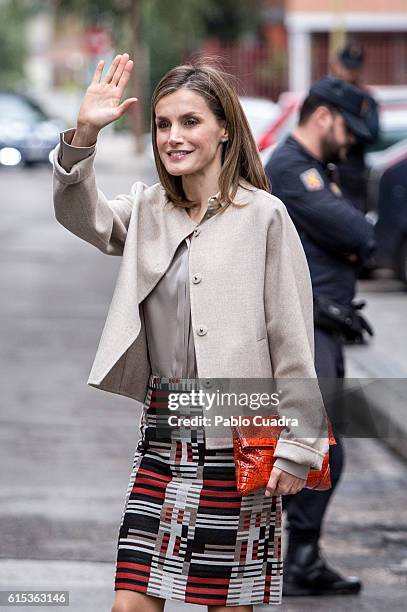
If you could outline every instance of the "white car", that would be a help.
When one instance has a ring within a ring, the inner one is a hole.
[[[248,121],[256,142],[263,133],[267,130],[280,114],[281,112],[280,106],[276,103],[268,99],[255,97],[249,97],[241,96],[239,99]]]

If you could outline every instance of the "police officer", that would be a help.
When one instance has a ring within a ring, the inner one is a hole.
[[[364,114],[366,108],[364,95],[361,90],[340,79],[325,77],[313,85],[301,108],[298,127],[274,152],[266,167],[273,193],[284,202],[300,236],[309,265],[315,300],[335,306],[337,312],[346,309],[351,311],[358,269],[370,255],[374,244],[372,227],[361,212],[346,199],[332,178],[331,165],[345,158],[348,148],[360,137],[369,137],[369,131]],[[289,541],[285,565],[283,595],[346,594],[356,593],[362,588],[359,578],[343,576],[329,566],[321,556],[319,546],[322,522],[330,499],[341,474],[343,462],[343,447],[336,431],[337,446],[330,446],[330,459],[332,487],[329,491],[316,491],[304,489],[298,494],[283,498],[289,524]],[[338,329],[338,321],[333,321],[332,327],[315,322],[315,364],[318,377],[337,381],[344,378],[343,334]],[[329,309],[324,319],[329,319]]]
[[[367,212],[367,186],[368,172],[365,161],[366,146],[377,141],[379,130],[378,104],[362,83],[361,76],[364,63],[364,53],[362,47],[354,43],[350,43],[340,50],[331,66],[332,75],[341,78],[363,90],[365,95],[364,104],[366,105],[365,120],[369,130],[368,137],[358,137],[355,143],[350,147],[346,159],[340,162],[337,167],[339,183],[346,197],[363,212]]]

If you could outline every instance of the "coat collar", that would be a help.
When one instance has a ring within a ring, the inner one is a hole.
[[[258,189],[241,177],[239,183],[233,202],[237,204],[248,204],[252,197],[252,193]],[[208,201],[208,205],[212,201],[217,201],[221,207],[225,206],[225,203],[219,199],[220,195],[220,190],[215,195],[210,197]]]
[[[163,187],[162,192],[164,204],[166,211],[166,220],[167,230],[169,234],[167,246],[171,246],[169,250],[173,256],[176,246],[194,231],[198,224],[197,222],[192,220],[185,208],[172,205],[167,199]],[[238,187],[233,202],[239,205],[244,205],[250,203],[257,188],[243,178],[240,178]],[[226,204],[219,199],[220,191],[208,198],[209,217],[213,216],[220,207],[224,207]]]
[[[238,187],[234,199],[233,197],[233,202],[237,204],[244,204],[248,203],[251,199],[253,192],[257,191],[257,188],[255,187],[245,179],[241,177],[239,181]],[[208,208],[212,208],[216,209],[220,206],[224,208],[225,204],[220,198],[220,190],[218,192],[212,195],[208,199]]]
[[[192,220],[185,209],[174,205],[167,201],[164,190],[163,191],[163,197],[168,217],[169,223],[168,229],[170,234],[170,241],[173,245],[176,241],[177,244],[187,237],[195,228],[199,224]],[[241,205],[249,204],[257,188],[241,177],[233,202],[236,204]],[[209,216],[212,216],[220,207],[224,207],[225,203],[220,200],[220,190],[216,193],[208,198],[208,202]]]
[[[154,245],[146,261],[139,261],[138,297],[139,302],[145,298],[168,268],[179,244],[192,234],[198,225],[196,221],[192,220],[185,209],[174,205],[168,201],[163,188],[160,184],[162,206],[148,208],[149,212],[143,219],[140,235],[145,237],[150,245]],[[242,178],[234,198],[234,203],[241,205],[249,204],[253,197],[253,192],[258,190]],[[225,205],[220,202],[218,193],[208,199],[216,198],[210,204],[217,207]]]

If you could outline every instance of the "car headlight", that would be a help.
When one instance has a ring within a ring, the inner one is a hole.
[[[14,166],[18,165],[21,161],[21,153],[16,148],[12,147],[5,147],[0,150],[0,164],[7,166]]]

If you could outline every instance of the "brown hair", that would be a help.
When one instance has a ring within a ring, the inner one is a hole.
[[[195,91],[205,99],[210,109],[219,122],[225,122],[228,132],[228,140],[223,144],[221,173],[219,179],[220,198],[225,205],[222,210],[233,203],[241,177],[256,187],[271,192],[270,187],[259,154],[257,147],[235,89],[231,84],[231,76],[204,60],[196,61],[190,64],[177,66],[164,75],[153,92],[151,118],[152,140],[155,161],[159,178],[168,198],[174,205],[185,208],[191,208],[198,204],[187,199],[182,186],[182,177],[170,175],[160,158],[156,143],[156,134],[155,109],[158,102],[162,97],[184,88]]]
[[[317,108],[323,106],[327,108],[332,112],[340,113],[340,110],[333,105],[317,95],[312,94],[307,96],[304,100],[300,109],[299,114],[298,125],[302,125],[306,124]]]

